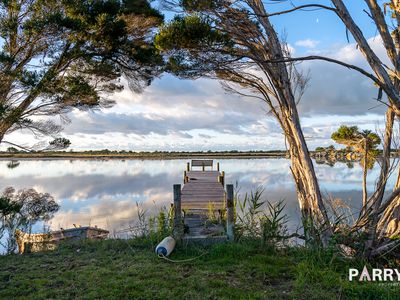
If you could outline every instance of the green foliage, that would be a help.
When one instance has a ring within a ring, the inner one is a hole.
[[[49,147],[45,150],[53,150],[51,151],[65,149],[69,147],[71,143],[68,139],[60,137],[61,138],[56,138],[53,140],[49,142]]]
[[[155,44],[157,48],[161,50],[182,49],[195,49],[214,46],[219,44],[223,45],[227,42],[226,37],[218,31],[212,28],[212,26],[208,20],[198,16],[199,15],[189,15],[191,16],[181,17],[179,16],[175,17],[173,21],[162,27],[160,31],[155,38]]]
[[[12,214],[16,214],[20,212],[22,207],[22,205],[21,203],[17,203],[13,201],[10,198],[3,196],[1,197],[0,198],[0,216],[5,217]]]
[[[54,115],[66,113],[73,108],[84,109],[98,107],[108,107],[114,103],[106,95],[122,88],[119,80],[122,76],[127,79],[130,87],[138,91],[149,84],[154,77],[161,72],[162,59],[152,42],[155,28],[162,22],[163,18],[160,13],[151,7],[149,2],[144,0],[129,1],[107,0],[102,1],[84,0],[50,0],[46,1],[36,0],[32,1],[1,1],[0,6],[0,35],[3,41],[0,45],[0,98],[6,99],[6,95],[18,95],[10,98],[0,106],[0,118],[1,124],[0,141],[3,135],[16,129],[29,128],[36,133],[45,134],[54,134],[55,127],[44,126],[41,122],[31,122],[30,115]]]
[[[346,145],[348,150],[351,149],[360,152],[367,157],[366,164],[363,160],[362,164],[363,168],[372,169],[380,150],[376,149],[381,142],[380,137],[375,133],[369,130],[364,130],[360,131],[357,126],[349,126],[342,125],[336,132],[332,133],[332,139],[338,143]]]
[[[14,147],[8,147],[7,150],[7,152],[16,153],[20,151],[16,148]]]
[[[253,191],[246,193],[243,200],[238,200],[236,208],[239,208],[239,212],[237,214],[237,225],[236,231],[239,237],[244,237],[248,236],[253,237],[260,237],[260,218],[263,211],[262,207],[266,202],[262,200],[262,196],[264,189],[260,187]]]
[[[285,204],[283,200],[281,200],[273,204],[267,201],[267,213],[264,213],[263,217],[260,219],[260,223],[262,232],[262,239],[263,243],[272,246],[276,246],[278,242],[282,241],[286,238],[287,234],[287,230],[286,226],[287,220],[287,215],[284,214]]]
[[[260,240],[262,244],[265,244],[273,248],[279,245],[281,246],[287,239],[287,230],[286,226],[287,220],[287,216],[284,212],[285,206],[283,199],[275,203],[272,203],[267,200],[263,200],[264,189],[260,187],[253,191],[245,194],[243,201],[237,195],[236,208],[238,211],[236,215],[236,236],[238,240],[244,239],[256,239]]]
[[[361,149],[365,148],[364,141],[367,140],[367,146],[369,150],[373,150],[377,148],[381,141],[380,137],[375,133],[369,130],[360,131],[357,126],[348,126],[342,125],[336,132],[332,133],[331,138],[336,142],[357,149]]]
[[[332,133],[331,138],[335,141],[340,143],[342,141],[352,140],[356,140],[356,142],[359,138],[359,134],[358,127],[356,126],[347,126],[343,125],[339,127],[339,128],[336,132]]]
[[[161,51],[168,53],[168,57],[167,70],[179,76],[188,77],[197,77],[209,72],[216,71],[218,63],[223,61],[227,62],[230,58],[229,54],[232,50],[233,44],[228,35],[216,29],[212,25],[211,21],[205,17],[204,18],[196,14],[183,17],[179,16],[175,17],[171,22],[163,26],[155,38],[155,46]],[[225,55],[215,54],[222,51]],[[204,58],[209,57],[209,59]]]
[[[218,4],[218,1],[208,0],[181,0],[180,3],[180,4],[185,10],[190,12],[193,11],[206,11],[210,9],[216,8]]]
[[[212,223],[217,223],[218,220],[215,214],[215,205],[211,202],[210,201],[207,205],[207,220]]]
[[[136,201],[137,213],[138,230],[138,235],[141,236],[145,236],[151,232],[154,228],[155,227],[152,228],[148,225],[150,225],[150,219],[147,223],[146,216],[146,210],[137,202]]]
[[[167,212],[165,208],[162,208],[159,212],[158,216],[157,217],[157,237],[158,239],[162,239],[171,234],[172,233],[173,225],[173,210],[172,208]]]
[[[150,235],[153,235],[155,232],[155,218],[152,216],[150,216],[148,220],[149,232]]]
[[[305,241],[306,246],[311,249],[316,250],[320,249],[322,244],[321,236],[322,230],[318,227],[316,226],[314,221],[310,218],[308,218],[302,217],[303,233],[304,233]]]

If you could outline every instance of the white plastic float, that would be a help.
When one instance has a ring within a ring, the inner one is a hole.
[[[164,238],[157,246],[155,250],[155,251],[158,256],[162,256],[166,257],[169,256],[174,249],[176,242],[174,238],[170,236]]]

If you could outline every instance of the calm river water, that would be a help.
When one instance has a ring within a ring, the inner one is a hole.
[[[10,168],[10,161],[0,159],[0,189],[11,186],[17,189],[32,187],[41,192],[47,192],[54,196],[61,208],[49,224],[51,229],[68,228],[76,224],[84,226],[89,225],[95,225],[112,230],[117,230],[128,227],[135,221],[137,214],[137,202],[147,210],[149,215],[155,213],[163,206],[168,206],[172,201],[172,184],[182,183],[182,174],[188,160],[26,160],[20,160],[18,167]],[[241,196],[261,185],[265,190],[264,196],[271,201],[286,199],[286,212],[290,217],[292,227],[299,223],[299,209],[295,194],[295,189],[289,166],[289,161],[285,159],[220,159],[213,162],[219,161],[222,169],[226,172],[226,183],[239,183]],[[333,166],[315,164],[322,191],[347,201],[355,208],[359,207],[361,199],[361,186],[362,170],[357,162],[352,169],[342,163],[337,163]],[[372,188],[378,174],[379,167],[376,163],[374,169],[369,173],[368,184]],[[393,177],[388,187],[393,187]],[[41,231],[39,227],[33,230]]]

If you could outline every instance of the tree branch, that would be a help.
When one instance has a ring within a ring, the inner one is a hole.
[[[315,4],[307,4],[305,5],[296,6],[291,9],[281,11],[273,13],[266,14],[262,15],[264,14],[249,13],[249,15],[253,15],[259,17],[269,17],[276,16],[289,13],[300,10],[304,10],[307,8],[313,8],[315,9],[307,10],[305,11],[313,11],[317,10],[324,9],[332,11],[336,13],[336,9],[333,8],[325,5]]]
[[[376,0],[365,0],[370,10],[372,15],[372,19],[373,19],[379,32],[389,57],[396,69],[398,65],[398,60],[395,46],[392,38],[388,29],[384,14],[381,9]]]
[[[400,98],[390,77],[384,68],[382,62],[375,53],[372,49],[368,43],[361,30],[357,25],[351,16],[347,8],[343,2],[343,0],[330,0],[336,6],[337,14],[343,22],[348,30],[351,32],[359,47],[361,52],[366,59],[373,70],[378,77],[381,82],[380,85],[385,92],[388,96],[390,102],[394,107],[397,115],[400,115]]]
[[[326,61],[340,65],[350,69],[352,69],[371,79],[381,87],[382,83],[377,77],[361,68],[354,65],[350,64],[334,59],[322,56],[312,55],[313,56],[295,57],[287,57],[282,59],[276,60],[272,60],[266,61],[271,63],[284,62],[304,61],[311,60],[321,60]]]

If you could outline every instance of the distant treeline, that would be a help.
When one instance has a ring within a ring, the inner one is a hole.
[[[106,149],[98,150],[76,151],[71,150],[67,151],[38,151],[32,150],[30,151],[20,150],[10,146],[6,151],[0,151],[0,158],[49,158],[53,157],[62,158],[88,158],[92,157],[117,158],[174,158],[197,157],[256,157],[261,158],[266,157],[275,158],[288,157],[288,152],[284,150],[258,150],[242,151],[238,150],[216,151],[209,150],[205,151],[143,151],[121,150],[112,150]],[[316,147],[314,151],[310,151],[312,157],[321,156],[321,155],[344,154],[352,152],[350,148],[337,149],[332,145],[325,147]],[[392,154],[398,154],[398,149],[391,149]]]
[[[115,150],[104,149],[102,150],[74,151],[73,150],[67,151],[25,151],[14,148],[8,148],[7,151],[0,151],[0,157],[19,157],[24,158],[47,157],[168,157],[208,157],[212,156],[217,157],[226,157],[224,156],[234,157],[285,157],[288,151],[280,150],[272,150],[264,151],[260,150],[242,151],[237,150],[221,151],[214,151],[210,150],[206,151],[149,151]]]

